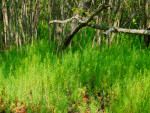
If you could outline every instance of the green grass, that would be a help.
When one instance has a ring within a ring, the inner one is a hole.
[[[99,49],[99,47],[91,48],[92,44],[89,43],[82,48],[76,49],[76,46],[60,56],[55,55],[52,50],[45,41],[41,41],[38,45],[26,46],[26,53],[22,48],[22,51],[13,50],[5,52],[1,52],[0,57],[0,100],[1,98],[0,107],[0,111],[10,112],[10,110],[14,112],[21,106],[27,107],[27,112],[52,112],[61,113],[70,111],[71,112],[84,112],[88,110],[92,113],[96,113],[99,109],[109,113],[113,112],[116,113],[123,113],[121,112],[129,113],[133,112],[134,113],[148,113],[150,106],[150,51],[141,48],[137,45],[130,44],[122,38],[122,43],[118,46],[114,44],[108,49],[107,47],[103,47]],[[86,97],[89,101],[82,101]]]

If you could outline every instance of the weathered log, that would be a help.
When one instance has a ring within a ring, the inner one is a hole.
[[[116,27],[114,27],[102,25],[93,24],[89,23],[88,26],[95,29],[104,30],[108,30],[104,33],[107,35],[112,32],[118,32],[122,33],[133,34],[144,35],[144,39],[147,49],[149,47],[150,41],[150,28],[146,30],[132,29],[128,29]]]
[[[132,29],[128,29],[124,28],[114,27],[102,25],[93,24],[89,23],[88,26],[95,29],[104,30],[109,30],[106,32],[105,33],[109,34],[107,33],[113,32],[117,32],[131,34],[145,35],[150,35],[150,30],[146,30]]]

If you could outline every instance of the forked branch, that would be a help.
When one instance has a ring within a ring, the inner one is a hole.
[[[87,17],[89,18],[83,21],[79,21],[79,25],[78,23],[75,28],[63,39],[63,42],[62,45],[63,43],[62,47],[63,49],[67,48],[72,39],[77,32],[83,27],[87,26],[88,24],[93,18],[95,16],[99,13],[105,9],[106,9],[110,6],[106,5],[102,4],[104,5],[99,5],[99,7],[93,11],[89,17]]]

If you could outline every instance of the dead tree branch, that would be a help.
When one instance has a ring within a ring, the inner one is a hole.
[[[150,35],[150,30],[146,30],[132,29],[128,29],[116,27],[114,27],[102,25],[93,24],[89,23],[88,26],[95,29],[104,30],[109,30],[104,33],[107,34],[111,32],[117,32],[131,34],[145,35]]]
[[[62,24],[67,23],[73,20],[74,19],[78,20],[79,22],[80,20],[78,15],[77,15],[73,17],[65,20],[57,20],[49,21],[49,24],[57,23]]]

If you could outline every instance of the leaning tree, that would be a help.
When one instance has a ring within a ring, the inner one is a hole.
[[[106,11],[109,7],[111,9],[114,7],[111,5],[109,5],[107,0],[103,2],[100,2],[100,3],[97,8],[92,11],[91,11],[90,7],[91,8],[93,1],[94,0],[81,0],[78,5],[76,13],[71,18],[64,20],[55,20],[49,21],[49,24],[55,24],[57,23],[62,24],[67,23],[71,21],[70,27],[68,32],[63,39],[61,45],[59,47],[62,49],[66,49],[76,33],[82,28],[86,26],[88,26],[92,28],[101,30],[105,30],[104,35],[105,33],[108,37],[108,42],[109,40],[111,31],[112,32],[119,32],[123,33],[134,34],[145,35],[145,40],[147,47],[148,47],[150,40],[149,36],[147,35],[150,35],[150,30],[144,30],[147,29],[149,25],[148,24],[148,0],[144,0],[144,4],[145,12],[144,16],[145,22],[145,29],[143,30],[135,29],[131,29],[121,28],[114,26],[107,26],[98,24],[94,24],[91,22],[94,18],[95,16],[100,15],[102,11]],[[118,0],[119,2],[121,1],[119,0]]]

